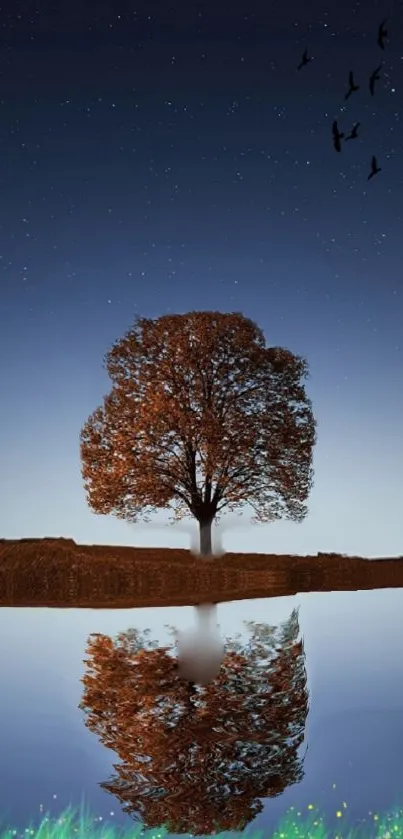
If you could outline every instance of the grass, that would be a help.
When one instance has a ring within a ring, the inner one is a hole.
[[[223,837],[243,836],[249,839],[403,839],[403,809],[397,809],[383,816],[371,811],[367,818],[354,829],[345,822],[345,811],[347,806],[344,801],[341,809],[336,811],[334,815],[339,821],[337,827],[330,829],[313,804],[308,805],[305,813],[292,807],[274,832],[270,834],[261,830],[253,832],[249,826],[244,832],[229,831],[215,834],[216,838]],[[0,839],[26,839],[31,836],[35,839],[126,839],[160,839],[170,835],[167,826],[146,831],[139,823],[129,830],[118,829],[113,825],[91,817],[86,809],[77,810],[69,807],[57,818],[44,817],[38,827],[29,826],[24,829],[0,828]]]

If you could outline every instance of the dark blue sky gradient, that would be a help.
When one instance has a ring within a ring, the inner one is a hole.
[[[282,345],[308,358],[311,374],[308,386],[319,425],[315,460],[316,477],[308,518],[301,526],[285,522],[229,532],[242,521],[233,517],[224,543],[228,549],[305,553],[328,550],[374,555],[402,554],[403,281],[402,276],[403,209],[402,93],[403,89],[403,6],[402,2],[338,4],[282,2],[194,3],[71,3],[58,8],[24,1],[3,6],[0,105],[1,438],[1,536],[67,535],[83,542],[188,545],[187,529],[134,528],[110,518],[96,517],[87,509],[80,474],[78,431],[110,387],[101,363],[104,353],[131,324],[135,315],[155,316],[194,309],[241,311],[263,327],[268,344]],[[360,120],[360,136],[336,153],[332,147],[331,126],[334,117],[345,132]],[[375,42],[378,25],[387,16],[390,39],[383,54]],[[383,56],[385,62],[374,98],[368,92],[368,77]],[[345,105],[348,71],[352,69],[361,88]],[[299,73],[295,70],[306,45],[314,60]],[[382,171],[368,183],[371,155],[376,154]]]

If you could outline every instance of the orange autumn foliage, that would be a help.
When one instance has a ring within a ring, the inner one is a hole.
[[[313,483],[312,454],[316,439],[313,412],[302,381],[308,374],[307,361],[283,348],[266,346],[263,333],[253,321],[238,313],[223,313],[211,311],[163,316],[155,319],[137,318],[133,326],[108,352],[105,360],[112,387],[100,406],[88,418],[80,434],[82,471],[88,502],[93,511],[134,522],[159,508],[174,508],[175,520],[189,514],[208,529],[224,508],[232,510],[249,503],[255,511],[254,521],[267,522],[283,517],[302,522],[307,512],[305,503]]]

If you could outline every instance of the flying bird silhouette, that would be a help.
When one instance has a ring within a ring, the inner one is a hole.
[[[349,71],[349,89],[344,97],[346,102],[354,91],[355,92],[359,90],[359,86],[355,84],[354,83],[353,71]]]
[[[300,64],[299,64],[297,69],[300,70],[305,66],[312,60],[311,57],[308,57],[308,52],[307,48],[306,48],[302,56],[302,58]]]
[[[381,167],[377,167],[377,159],[375,155],[373,155],[371,161],[371,171],[367,179],[368,181],[378,173],[381,171]]]
[[[360,125],[360,122],[358,122],[354,124],[352,129],[349,135],[346,136],[345,141],[355,139],[358,137],[358,129]]]
[[[375,82],[380,80],[381,77],[380,77],[379,73],[382,67],[382,61],[381,63],[373,72],[370,77],[369,84],[370,92],[372,96],[374,96],[375,86]]]
[[[344,138],[344,133],[340,132],[339,133],[337,120],[334,120],[333,123],[332,127],[333,139],[333,143],[334,147],[337,152],[341,152],[341,139]]]
[[[386,29],[385,28],[386,19],[384,19],[380,25],[378,29],[378,33],[377,42],[379,47],[383,50],[385,49],[385,38],[387,41],[388,37],[388,33]]]

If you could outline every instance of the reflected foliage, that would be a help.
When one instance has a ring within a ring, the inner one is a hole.
[[[165,826],[174,833],[210,834],[225,830],[242,830],[263,808],[260,798],[279,796],[288,786],[300,782],[304,773],[300,752],[309,705],[303,644],[299,636],[298,610],[294,610],[288,620],[278,628],[248,622],[249,640],[242,645],[238,637],[225,645],[225,657],[218,676],[204,688],[180,679],[173,645],[161,648],[149,639],[149,630],[142,634],[132,629],[113,638],[102,634],[91,634],[88,643],[83,695],[80,707],[85,713],[85,725],[119,756],[120,763],[113,766],[116,774],[100,786],[119,799],[125,812],[142,822],[147,829]]]

